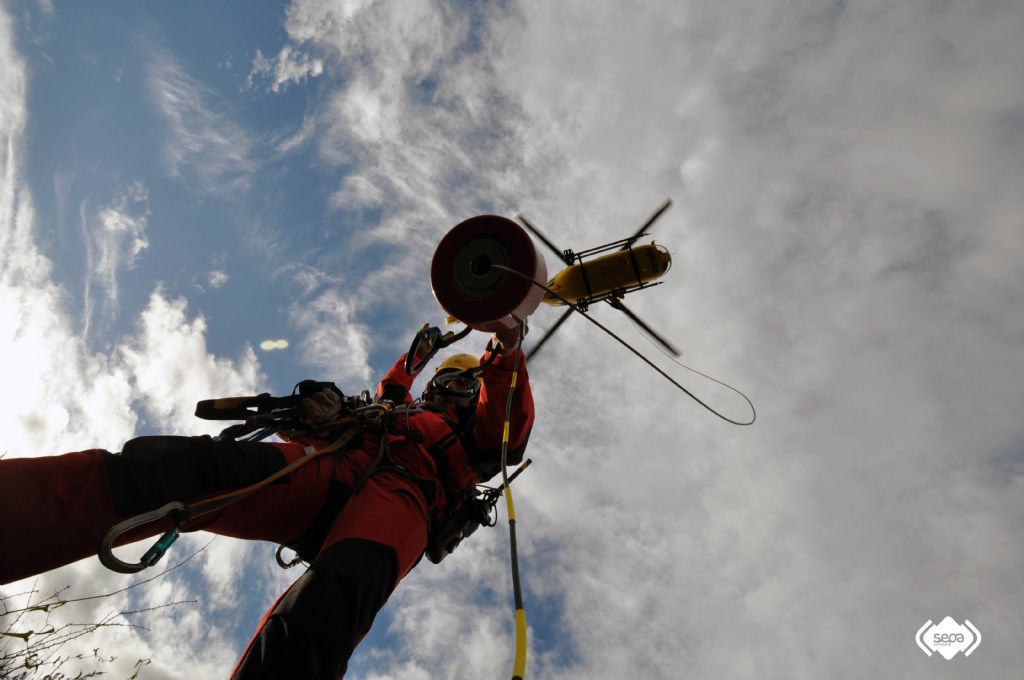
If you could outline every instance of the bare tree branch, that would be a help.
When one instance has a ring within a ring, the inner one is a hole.
[[[117,656],[102,656],[97,647],[91,655],[83,654],[61,655],[61,650],[69,643],[87,636],[105,628],[128,628],[148,630],[145,626],[125,620],[129,616],[152,613],[164,609],[186,604],[196,604],[197,600],[180,600],[138,609],[109,612],[98,620],[85,623],[69,622],[53,624],[50,619],[55,611],[66,605],[113,597],[153,582],[180,568],[206,549],[214,539],[208,542],[176,564],[155,575],[114,591],[76,598],[68,598],[64,596],[71,586],[60,587],[45,597],[39,596],[38,581],[27,591],[13,595],[0,595],[0,604],[3,608],[0,618],[0,680],[21,680],[33,677],[72,679],[58,670],[69,664],[93,661],[93,668],[89,671],[79,670],[73,679],[96,677],[105,673],[99,666],[114,662]],[[143,667],[151,663],[151,659],[138,659],[128,680],[135,680]],[[24,606],[18,607],[9,606],[19,598],[27,598]]]

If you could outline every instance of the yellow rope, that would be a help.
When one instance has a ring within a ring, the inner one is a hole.
[[[518,375],[519,360],[521,356],[521,350],[517,349],[506,405],[501,454],[501,468],[509,521],[510,553],[515,611],[515,634],[516,642],[512,676],[512,680],[520,680],[524,677],[527,649],[527,627],[519,574],[515,522],[515,509],[507,471],[507,455],[509,440],[511,406]],[[520,325],[520,347],[522,341],[523,329]]]

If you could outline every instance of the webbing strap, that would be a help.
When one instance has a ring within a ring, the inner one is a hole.
[[[189,504],[177,502],[170,503],[157,510],[137,515],[120,522],[110,529],[102,541],[98,554],[102,563],[112,570],[122,573],[135,573],[155,564],[174,540],[190,521],[206,514],[222,509],[242,500],[277,480],[286,476],[315,459],[344,449],[356,436],[364,431],[365,427],[361,424],[354,424],[337,440],[323,448],[301,457],[262,480],[249,486]],[[175,523],[175,527],[163,535],[138,563],[127,563],[117,558],[112,550],[120,536],[134,529],[160,520],[170,515]]]

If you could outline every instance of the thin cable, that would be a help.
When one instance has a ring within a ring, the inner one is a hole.
[[[746,400],[755,416],[750,422],[752,423],[756,417],[756,410],[751,402],[744,393],[731,385],[687,365],[679,361],[671,355],[644,333],[643,329],[630,319],[633,326],[644,339],[667,358],[671,362],[684,369],[700,376],[710,381],[718,384],[738,394]]]
[[[730,389],[740,395],[748,404],[752,412],[751,420],[743,422],[730,418],[712,407],[683,386],[645,356],[613,332],[572,303],[562,297],[545,285],[518,271],[505,266],[491,263],[492,267],[512,273],[531,282],[532,284],[541,288],[551,295],[598,327],[616,340],[680,390],[707,410],[726,422],[739,426],[749,426],[755,422],[757,415],[755,407],[749,398],[741,391],[723,382],[701,373],[699,374]],[[700,372],[694,370],[695,374]]]

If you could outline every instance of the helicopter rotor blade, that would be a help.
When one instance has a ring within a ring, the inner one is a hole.
[[[556,322],[541,338],[538,343],[531,348],[529,352],[526,353],[526,358],[528,362],[533,359],[532,358],[549,339],[556,330],[566,321],[573,311],[573,310],[570,306]]]
[[[668,341],[656,332],[647,324],[638,317],[619,300],[613,299],[606,300],[609,305],[625,314],[654,340],[673,355],[677,357],[681,355],[680,351]]]
[[[518,215],[517,218],[528,230],[553,252],[555,253],[560,260],[565,261],[566,259],[564,251],[558,248],[522,215]]]
[[[627,245],[623,246],[620,250],[625,250],[629,248],[635,240],[645,233],[647,229],[651,227],[655,221],[661,217],[663,213],[667,211],[672,205],[672,199],[667,199],[648,220],[627,240]]]

